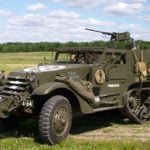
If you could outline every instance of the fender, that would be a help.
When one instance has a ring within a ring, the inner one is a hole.
[[[46,95],[50,93],[52,91],[56,89],[61,88],[69,90],[71,93],[72,91],[65,83],[57,82],[50,82],[52,83],[48,83],[41,86],[37,88],[32,92],[32,96],[37,95]]]
[[[32,94],[31,95],[31,96],[40,95],[38,96],[46,95],[55,90],[62,88],[67,90],[74,94],[77,99],[78,102],[80,106],[81,112],[84,113],[88,114],[89,113],[93,113],[93,110],[91,106],[84,100],[78,95],[71,90],[67,84],[60,82],[53,82],[45,84],[34,90]],[[75,105],[74,107],[76,107]]]

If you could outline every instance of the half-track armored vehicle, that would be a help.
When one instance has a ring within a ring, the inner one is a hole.
[[[73,116],[87,114],[115,109],[119,109],[122,111],[126,118],[137,123],[142,123],[150,121],[150,51],[139,50],[134,48],[132,49],[120,50],[116,49],[84,48],[65,48],[61,49],[57,49],[55,52],[54,64],[43,63],[31,68],[10,72],[6,79],[4,77],[4,72],[1,72],[0,101],[0,118],[7,119],[13,115],[19,117],[24,115],[38,117],[39,119],[39,133],[42,140],[50,144],[54,144],[66,138],[70,130]],[[112,40],[116,39],[126,40],[129,36],[129,32],[120,34],[114,33],[112,35]]]

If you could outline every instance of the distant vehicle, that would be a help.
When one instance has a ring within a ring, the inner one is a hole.
[[[41,64],[34,67],[11,72],[5,80],[3,71],[1,74],[0,101],[0,116],[7,124],[7,120],[13,117],[18,117],[28,115],[28,118],[32,116],[39,117],[39,132],[42,140],[49,144],[55,144],[66,138],[70,130],[72,121],[72,116],[87,114],[115,109],[120,109],[128,119],[136,122],[137,123],[142,123],[150,121],[150,51],[145,51],[133,49],[124,50],[110,49],[102,49],[92,47],[94,48],[71,48],[57,49],[55,53],[54,64]],[[112,39],[119,36],[116,32],[114,37]],[[125,35],[125,39],[126,41],[126,33]]]

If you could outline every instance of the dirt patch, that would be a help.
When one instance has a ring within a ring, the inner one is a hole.
[[[140,126],[142,127],[137,126],[139,127],[126,126],[128,127],[124,126],[118,126],[114,127],[114,126],[112,127],[108,127],[101,129],[93,130],[95,131],[90,131],[76,135],[69,135],[73,138],[82,139],[91,140],[89,141],[94,140],[128,140],[126,141],[132,140],[149,141],[150,141],[150,127],[146,127]]]
[[[73,120],[73,124],[71,132],[70,137],[78,139],[95,140],[123,140],[128,141],[132,140],[146,141],[150,141],[150,123],[146,123],[141,125],[139,125],[132,123],[124,123],[123,118],[119,111],[106,111],[108,112],[99,113],[85,116],[77,118],[78,119]]]

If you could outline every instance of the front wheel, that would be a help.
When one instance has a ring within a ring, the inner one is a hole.
[[[41,139],[45,142],[52,145],[53,144],[57,143],[60,141],[61,141],[66,138],[69,132],[71,127],[72,117],[72,113],[71,106],[68,100],[63,96],[54,96],[51,98],[44,104],[40,114],[39,121],[39,130]]]

